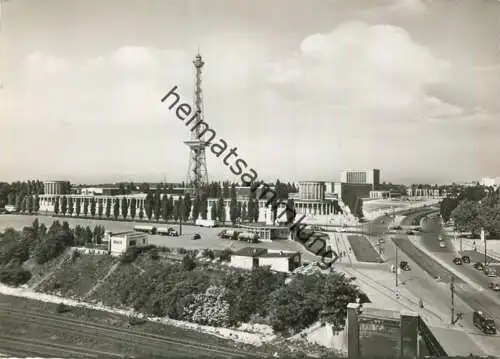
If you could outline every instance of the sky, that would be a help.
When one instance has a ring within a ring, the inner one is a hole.
[[[0,180],[59,179],[77,183],[131,181],[186,181],[190,153],[185,143],[191,132],[161,98],[176,85],[182,102],[192,104],[194,80],[193,59],[198,50],[205,61],[202,77],[205,121],[230,148],[236,147],[238,158],[244,160],[260,179],[289,181],[310,180],[339,181],[341,169],[380,168],[382,181],[397,183],[444,183],[477,180],[485,176],[499,176],[500,100],[500,2],[495,0],[456,1],[448,0],[113,0],[11,0],[3,4],[0,44],[0,145]],[[241,181],[211,150],[206,151],[209,179]]]

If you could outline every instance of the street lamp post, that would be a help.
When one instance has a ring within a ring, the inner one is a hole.
[[[396,244],[395,261],[395,282],[396,298],[399,299],[399,281],[398,274],[399,270],[398,263],[398,248]]]

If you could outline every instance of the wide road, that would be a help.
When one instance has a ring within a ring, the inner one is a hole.
[[[454,258],[458,257],[458,255],[451,243],[451,239],[442,229],[438,219],[430,219],[427,226],[428,230],[422,234],[421,239],[425,248],[447,263],[453,263]],[[474,262],[480,262],[484,263],[484,253],[478,253],[470,251],[462,253],[465,255],[469,255],[471,258],[471,264],[456,265],[455,269],[478,284],[486,290],[488,290],[488,284],[493,280],[481,271],[477,270],[473,267]],[[447,248],[439,248],[439,239],[440,235]],[[499,262],[492,258],[487,257],[488,262]],[[490,292],[493,294],[497,295],[500,301],[500,293]],[[499,305],[500,302],[496,304]]]
[[[428,307],[435,307],[435,312],[444,313],[449,313],[447,317],[443,318],[445,324],[451,321],[451,299],[450,280],[452,273],[446,268],[436,262],[411,242],[422,237],[432,246],[434,252],[449,257],[450,263],[455,256],[449,249],[450,245],[443,249],[439,247],[439,232],[425,232],[434,227],[434,222],[424,228],[424,232],[419,236],[409,236],[402,234],[388,236],[384,234],[392,223],[390,217],[386,216],[376,220],[367,227],[376,238],[385,238],[384,255],[387,261],[387,271],[391,264],[395,263],[396,250],[394,243],[399,248],[398,261],[407,260],[412,268],[410,272],[403,272],[399,278],[399,284],[407,286],[412,293],[423,300],[424,306],[429,303]],[[476,347],[489,348],[489,353],[500,353],[500,335],[494,336],[485,336],[474,327],[472,321],[472,311],[476,309],[482,309],[500,320],[500,306],[489,297],[469,286],[459,279],[455,279],[455,313],[460,312],[464,313],[464,317],[460,324],[474,341]],[[432,212],[430,211],[416,211],[403,220],[402,226],[408,225]],[[482,275],[482,280],[487,276]]]

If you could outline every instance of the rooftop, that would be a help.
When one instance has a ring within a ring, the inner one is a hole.
[[[127,231],[123,232],[118,232],[116,233],[110,232],[110,236],[112,237],[117,236],[129,235],[138,234],[143,234],[142,232],[134,231]]]
[[[276,257],[274,258],[281,257],[290,257],[296,255],[296,253],[295,252],[291,253],[281,252],[274,252],[268,253],[268,250],[265,248],[259,248],[245,247],[238,251],[233,254],[234,255],[239,256],[254,257],[252,258],[259,257]]]

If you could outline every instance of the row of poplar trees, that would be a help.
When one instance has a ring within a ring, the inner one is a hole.
[[[140,206],[137,212],[137,200],[131,197],[130,202],[124,197],[117,197],[112,201],[107,201],[105,205],[103,199],[98,197],[82,198],[62,197],[61,201],[55,201],[54,212],[61,215],[94,216],[119,219],[119,217],[135,219],[144,219],[160,221],[177,221],[181,219],[185,221],[194,221],[199,218],[208,219],[208,199],[204,197],[196,197],[192,199],[188,193],[175,201],[173,197],[158,191],[148,191],[144,202],[144,206]],[[229,218],[226,218],[226,203],[223,197],[219,197],[215,205],[211,207],[210,218],[223,223],[229,220],[234,224],[240,222],[257,222],[259,215],[258,201],[253,192],[248,202],[238,202],[234,185],[231,189],[231,196],[229,204]]]

